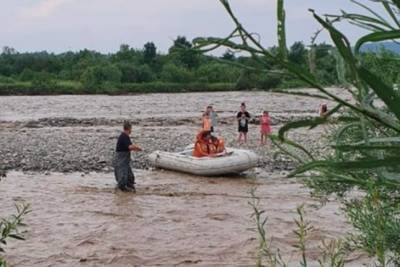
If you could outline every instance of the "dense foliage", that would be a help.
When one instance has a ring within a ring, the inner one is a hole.
[[[277,75],[272,72],[268,73],[254,71],[253,67],[260,65],[259,59],[236,54],[229,49],[220,57],[202,55],[193,48],[193,44],[182,36],[178,36],[166,54],[159,53],[155,44],[151,42],[146,43],[142,49],[136,49],[125,44],[121,45],[119,51],[113,54],[102,54],[95,51],[86,50],[56,54],[46,52],[26,53],[20,53],[9,47],[4,47],[0,57],[0,94],[42,94],[75,93],[111,93],[146,92],[205,91],[254,89],[269,89],[295,87],[300,87],[306,85],[301,80],[290,75]],[[323,43],[307,46],[300,42],[295,42],[288,51],[288,58],[295,63],[304,67],[312,65],[316,75],[324,85],[335,85],[340,84],[336,68],[336,56],[332,46]],[[263,67],[269,70],[279,72],[281,67],[273,61],[268,61]],[[365,54],[365,60],[372,65],[379,65],[375,53]],[[393,80],[398,80],[395,69],[400,66],[399,61],[392,61],[394,65],[389,68]],[[397,54],[382,51],[381,60],[399,58]],[[277,50],[276,46],[269,49],[274,54]]]

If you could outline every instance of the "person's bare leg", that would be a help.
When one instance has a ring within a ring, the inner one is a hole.
[[[243,133],[244,141],[244,143],[247,143],[247,133]]]
[[[261,133],[261,140],[260,144],[263,145],[264,145],[264,135],[265,134]]]
[[[269,141],[269,135],[267,135],[269,134],[265,135],[265,144],[266,144],[268,149],[272,148],[271,147],[271,145]]]

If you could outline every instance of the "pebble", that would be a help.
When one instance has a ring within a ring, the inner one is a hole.
[[[116,126],[122,121],[117,120],[95,119],[89,119],[53,118],[54,119],[42,119],[25,123],[15,121],[15,127],[1,130],[0,147],[0,169],[11,170],[37,171],[46,173],[55,172],[79,172],[83,175],[90,172],[109,172],[113,170],[112,166],[115,144],[120,131]],[[160,118],[161,125],[168,125],[168,127],[155,126],[149,121],[145,123],[153,125],[148,127],[136,126],[139,130],[134,129],[132,140],[144,148],[144,152],[132,153],[133,167],[140,169],[153,169],[147,159],[147,154],[157,150],[176,152],[181,150],[193,142],[198,127],[191,119],[185,118],[180,121],[172,121],[167,117],[165,122]],[[259,166],[266,171],[281,171],[286,174],[295,168],[295,164],[288,156],[283,154],[276,148],[269,149],[259,145],[258,132],[253,141],[241,147],[256,151],[261,157]],[[325,151],[319,133],[315,133],[305,130],[305,132],[298,132],[292,137],[298,142],[306,145],[313,151]],[[236,128],[229,124],[221,124],[217,132],[223,133],[227,146],[236,146]],[[171,127],[178,125],[185,125],[186,122],[187,127]],[[275,118],[276,122],[282,118]],[[0,176],[4,173],[0,171]]]

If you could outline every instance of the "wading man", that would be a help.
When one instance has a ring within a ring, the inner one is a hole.
[[[123,131],[120,135],[117,142],[114,166],[114,171],[116,180],[118,184],[118,188],[123,191],[130,192],[135,192],[135,186],[134,188],[135,181],[135,177],[131,168],[131,151],[141,151],[141,148],[139,146],[132,144],[130,137],[132,130],[132,126],[129,122],[125,122],[123,126]]]

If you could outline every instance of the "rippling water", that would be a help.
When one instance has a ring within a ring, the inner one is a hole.
[[[191,176],[172,172],[136,170],[138,186],[136,194],[127,194],[115,190],[115,181],[112,173],[92,173],[84,175],[80,173],[24,173],[13,171],[0,184],[0,217],[14,213],[14,202],[25,201],[32,205],[32,212],[27,216],[26,241],[12,241],[7,248],[7,260],[15,266],[254,266],[258,243],[256,234],[248,230],[255,226],[250,217],[252,211],[249,205],[250,189],[257,187],[257,194],[262,198],[261,205],[268,216],[268,231],[273,237],[273,246],[280,248],[287,261],[296,259],[294,231],[297,205],[305,203],[308,218],[316,228],[309,241],[311,259],[316,259],[322,238],[343,236],[349,229],[337,203],[333,201],[321,206],[309,196],[308,190],[295,180],[289,180],[276,173],[267,173],[261,168],[242,176],[208,178]],[[108,125],[96,126],[89,128],[80,125],[61,128],[47,126],[36,129],[15,127],[10,121],[24,121],[45,118],[103,118],[112,119],[131,118],[145,120],[155,118],[163,122],[156,126],[142,124],[136,133],[139,142],[149,151],[185,134],[190,141],[198,126],[196,120],[189,119],[199,117],[204,107],[210,103],[214,104],[221,117],[233,117],[241,102],[246,101],[252,114],[258,114],[266,108],[274,114],[314,115],[320,101],[300,97],[260,92],[226,92],[220,93],[160,94],[121,96],[36,96],[0,97],[0,126],[9,127],[1,133],[4,137],[3,144],[11,149],[14,145],[7,144],[21,137],[29,146],[14,152],[23,158],[33,151],[48,150],[44,145],[40,148],[36,145],[48,135],[58,138],[53,146],[61,159],[56,164],[62,164],[66,157],[76,157],[76,161],[81,162],[90,155],[103,156],[100,149],[79,154],[80,142],[86,138],[91,145],[114,147],[114,135],[107,132],[119,130]],[[223,125],[220,129],[231,144],[235,143],[236,125]],[[354,253],[349,259],[348,266],[357,266],[369,260]],[[251,130],[249,149],[258,148],[258,131]],[[190,124],[171,128],[169,123],[181,119]],[[27,158],[38,162],[45,165],[44,159]],[[68,164],[77,163],[71,158]]]
[[[293,231],[296,205],[306,203],[307,215],[317,229],[311,237],[310,245],[313,256],[318,251],[317,247],[322,237],[342,235],[348,228],[335,203],[330,203],[318,209],[313,206],[318,203],[310,199],[308,191],[296,182],[265,174],[258,174],[257,178],[251,173],[246,176],[210,178],[189,176],[171,172],[153,171],[137,171],[138,189],[136,194],[122,193],[114,189],[114,179],[112,175],[92,173],[84,176],[78,173],[68,174],[25,174],[12,171],[0,186],[1,215],[13,213],[13,201],[25,201],[31,203],[33,212],[27,216],[26,241],[12,241],[7,249],[7,258],[13,266],[160,266],[190,265],[203,266],[254,266],[257,243],[255,234],[247,229],[254,227],[250,218],[249,189],[258,186],[257,193],[262,199],[261,205],[267,212],[269,219],[268,228],[274,237],[274,246],[280,247],[286,255],[290,255],[295,251],[291,246],[295,241]]]

